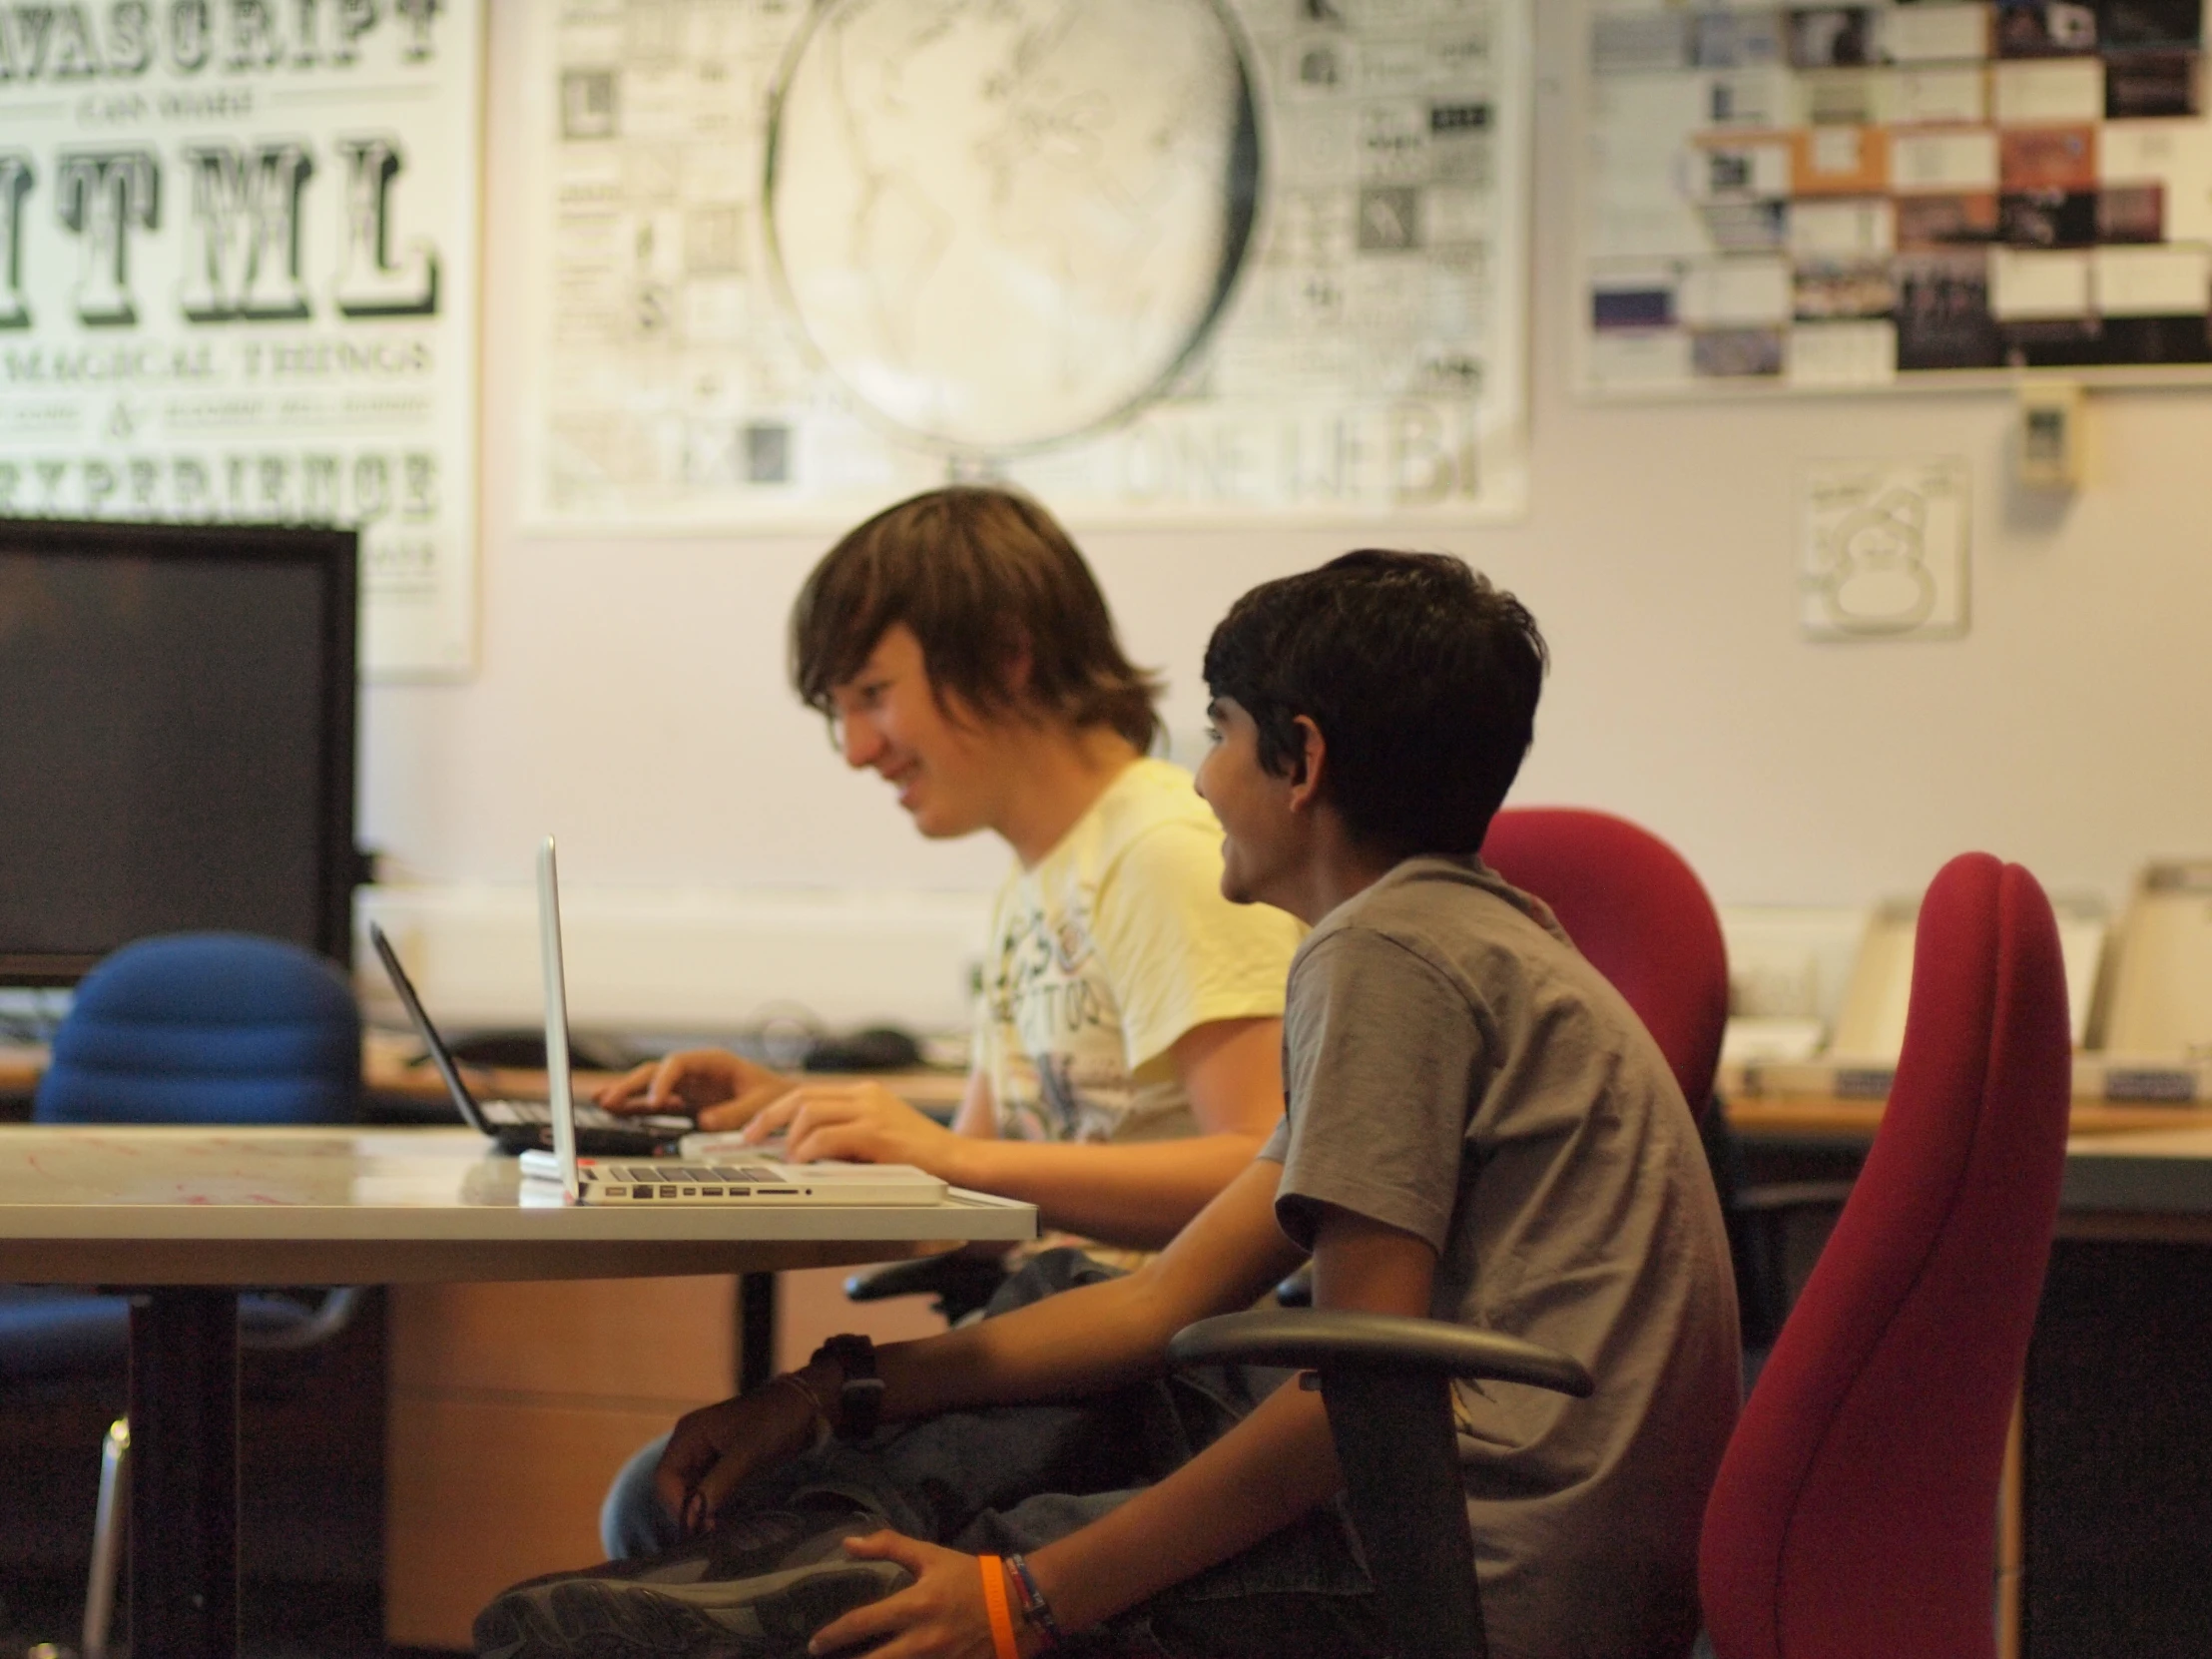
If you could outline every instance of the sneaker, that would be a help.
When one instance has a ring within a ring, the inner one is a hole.
[[[752,1515],[666,1554],[532,1579],[506,1590],[478,1616],[471,1632],[477,1653],[488,1659],[797,1659],[814,1632],[843,1613],[906,1587],[912,1575],[891,1561],[856,1561],[843,1553],[842,1540],[881,1529],[880,1518],[848,1515],[825,1527],[822,1516],[776,1511]]]

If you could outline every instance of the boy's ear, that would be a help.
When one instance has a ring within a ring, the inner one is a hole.
[[[1294,730],[1299,740],[1299,747],[1292,757],[1289,803],[1292,812],[1308,810],[1312,804],[1319,802],[1327,764],[1327,746],[1325,738],[1312,718],[1302,715],[1294,718]]]

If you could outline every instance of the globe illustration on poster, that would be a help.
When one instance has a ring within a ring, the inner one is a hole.
[[[1159,397],[1198,353],[1228,304],[1251,242],[1263,172],[1253,66],[1225,0],[820,0],[784,60],[772,102],[765,174],[770,260],[785,302],[813,352],[864,411],[908,438],[954,456],[989,457],[1039,451],[1100,431]]]

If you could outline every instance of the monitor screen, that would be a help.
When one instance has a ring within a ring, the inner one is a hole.
[[[356,536],[351,532],[301,529],[0,521],[0,983],[69,983],[117,945],[153,933],[217,927],[272,935],[345,958],[355,861],[352,848]]]

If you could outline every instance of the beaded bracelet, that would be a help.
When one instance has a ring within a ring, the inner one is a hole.
[[[1024,1620],[1040,1630],[1048,1648],[1060,1648],[1064,1639],[1058,1621],[1023,1555],[1015,1552],[1004,1559],[1014,1575]]]

